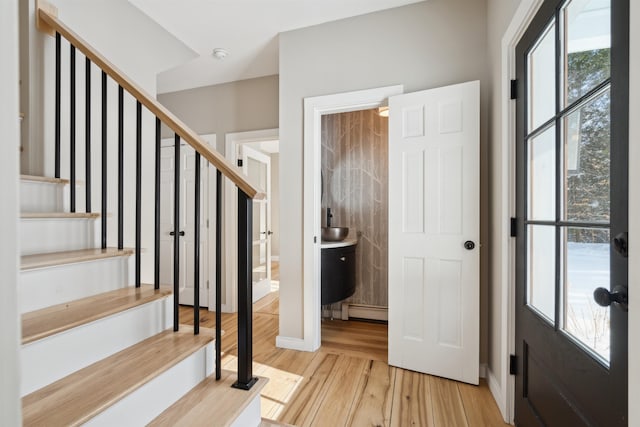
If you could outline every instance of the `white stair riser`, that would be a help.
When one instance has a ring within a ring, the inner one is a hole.
[[[21,212],[62,212],[64,207],[64,185],[55,183],[32,181],[26,181],[24,180],[20,182],[20,204]]]
[[[170,296],[107,317],[22,346],[21,355],[21,395],[23,396],[32,392],[87,366],[161,332],[171,326],[173,317],[172,300]]]
[[[254,398],[247,406],[239,416],[229,425],[232,427],[258,427],[261,423],[261,398],[260,394],[256,394]]]
[[[65,219],[22,219],[20,230],[21,254],[24,255],[86,249],[95,247],[95,233],[96,219]]]
[[[84,426],[102,426],[106,427],[117,426],[142,426],[147,424],[155,418],[213,372],[214,347],[212,342],[173,367],[158,376],[118,402],[88,421]],[[215,420],[211,420],[211,425],[215,425]]]
[[[18,290],[20,313],[24,313],[114,290],[126,287],[133,282],[133,269],[130,265],[134,257],[115,257],[110,258],[22,271],[20,275],[20,283]]]

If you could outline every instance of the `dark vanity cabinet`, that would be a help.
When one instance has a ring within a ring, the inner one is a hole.
[[[321,301],[322,305],[338,302],[351,296],[355,292],[356,278],[356,244],[346,246],[329,248],[321,248]]]

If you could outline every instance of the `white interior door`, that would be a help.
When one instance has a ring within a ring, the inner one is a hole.
[[[475,384],[479,377],[479,81],[390,97],[389,154],[389,365]]]
[[[194,261],[195,213],[194,209],[195,191],[195,151],[188,145],[182,144],[180,152],[181,156],[180,164],[181,168],[180,175],[180,225],[179,230],[185,233],[180,237],[179,304],[194,305]],[[173,139],[165,142],[172,145],[163,146],[161,152],[161,216],[160,239],[161,254],[160,273],[160,283],[167,285],[173,285],[173,238],[171,234],[174,230],[174,154]],[[208,269],[205,262],[208,258],[207,231],[207,172],[206,161],[201,159],[200,206],[200,274],[199,278],[200,298],[200,306],[209,307],[209,295],[207,287],[208,279]]]
[[[271,217],[270,213],[271,177],[270,157],[266,154],[241,144],[242,167],[244,174],[248,176],[251,182],[266,192],[266,197],[259,200],[254,200],[253,209],[253,272],[252,276],[253,284],[253,303],[268,294],[271,289]]]

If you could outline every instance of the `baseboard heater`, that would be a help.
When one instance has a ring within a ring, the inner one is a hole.
[[[362,319],[388,322],[388,307],[365,305],[360,304],[342,303],[341,305],[341,309],[335,309],[331,310],[325,309],[322,314],[324,318],[331,317],[335,319],[349,320],[350,319]]]

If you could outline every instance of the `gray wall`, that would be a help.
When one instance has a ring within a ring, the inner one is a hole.
[[[200,134],[216,134],[218,151],[224,154],[225,148],[225,134],[228,133],[278,128],[278,76],[274,75],[222,84],[162,94],[158,94],[158,100],[194,130]],[[168,131],[163,137],[172,137]]]
[[[486,2],[477,0],[432,0],[424,2],[280,34],[280,103],[281,203],[288,208],[281,211],[281,223],[288,226],[281,230],[280,299],[280,335],[284,337],[303,338],[303,249],[302,245],[303,205],[303,98],[398,84],[404,84],[405,93],[479,79],[481,83],[481,129],[481,240],[485,248],[488,239],[487,218],[488,211],[487,196],[488,181],[487,158],[487,114],[489,87],[486,36]],[[481,252],[481,361],[486,361],[487,343],[487,250]]]
[[[503,198],[509,197],[508,193],[503,195],[501,174],[502,164],[502,118],[501,114],[502,100],[501,86],[502,82],[501,67],[501,40],[516,10],[520,4],[520,0],[487,0],[487,39],[492,91],[490,95],[490,120],[488,124],[488,135],[489,162],[488,167],[490,172],[489,183],[490,208],[489,227],[491,231],[490,238],[491,243],[488,247],[489,267],[489,281],[488,312],[489,321],[488,368],[495,377],[496,381],[500,384],[504,374],[501,368],[501,361],[509,351],[502,347],[501,332],[502,324],[509,319],[502,319],[502,286],[500,272],[502,268],[501,251],[504,249],[501,244],[501,222],[506,220],[502,218],[501,205]]]
[[[354,295],[346,301],[351,303],[387,307],[388,303],[388,118],[379,116],[377,109],[365,110],[322,116],[322,153],[323,195],[321,204],[323,209],[323,225],[326,218],[326,208],[332,208],[333,226],[345,226],[358,231],[358,243],[356,253],[356,287]],[[334,307],[339,310],[340,302]]]

